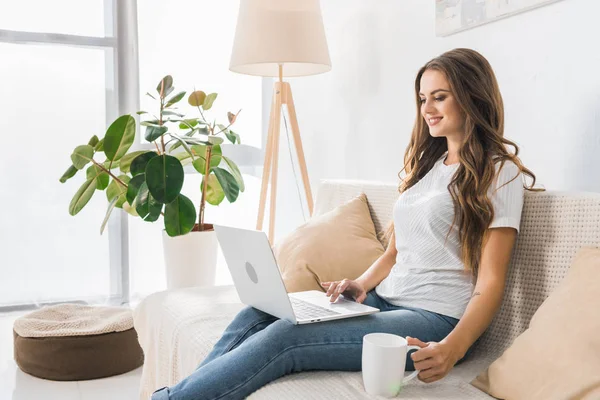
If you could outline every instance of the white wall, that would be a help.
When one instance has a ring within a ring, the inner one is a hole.
[[[536,186],[542,185],[549,190],[600,191],[600,51],[597,43],[600,38],[600,2],[591,0],[565,0],[446,37],[435,37],[435,0],[321,0],[323,15],[333,67],[331,72],[318,76],[290,79],[293,90],[311,180],[314,189],[321,178],[348,178],[396,182],[415,117],[414,80],[418,69],[429,60],[447,50],[458,47],[469,47],[481,52],[490,62],[496,73],[505,104],[506,123],[505,136],[519,145],[521,159],[537,176]],[[287,232],[301,221],[294,183],[289,181],[291,174],[287,150],[282,147],[281,172],[289,179],[280,186],[278,218],[287,220],[278,224],[279,233]]]

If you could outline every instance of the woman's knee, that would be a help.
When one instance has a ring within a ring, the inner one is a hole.
[[[279,319],[271,324],[265,331],[265,341],[276,343],[281,343],[285,341],[294,341],[294,337],[297,331],[296,328],[299,327],[286,320]]]
[[[238,313],[234,318],[232,322],[241,323],[245,325],[250,323],[263,321],[275,319],[276,318],[255,308],[250,306],[246,306],[241,310]]]

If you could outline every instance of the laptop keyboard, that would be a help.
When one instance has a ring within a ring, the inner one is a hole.
[[[305,319],[311,319],[327,317],[327,316],[340,315],[341,313],[310,303],[300,300],[296,298],[290,297],[290,299],[296,318],[300,320]]]

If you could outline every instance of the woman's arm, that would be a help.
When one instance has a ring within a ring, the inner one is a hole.
[[[517,232],[513,227],[492,228],[483,250],[477,282],[471,299],[464,313],[459,322],[452,331],[440,342],[423,342],[417,338],[406,337],[408,344],[422,347],[411,355],[416,369],[421,371],[418,375],[419,379],[426,383],[432,383],[446,376],[458,361],[464,357],[468,349],[486,329],[489,325],[501,304],[510,259]]]
[[[358,283],[368,292],[378,285],[381,281],[387,277],[395,263],[397,252],[395,241],[395,232],[393,232],[389,241],[389,244],[386,250],[363,274],[355,280]]]
[[[483,249],[477,281],[470,301],[463,316],[450,334],[442,341],[451,344],[458,352],[459,359],[463,357],[470,346],[480,337],[490,324],[501,304],[505,286],[507,272],[514,244],[516,240],[517,233],[515,229],[508,227],[491,229],[488,241]]]

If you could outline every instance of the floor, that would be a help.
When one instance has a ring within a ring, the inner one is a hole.
[[[15,320],[25,312],[10,313],[0,314],[0,400],[104,400],[108,399],[115,400],[137,400],[141,374],[141,367],[128,373],[113,377],[88,381],[66,382],[59,382],[40,379],[29,375],[21,371],[17,366],[13,358],[13,349],[12,326]]]

